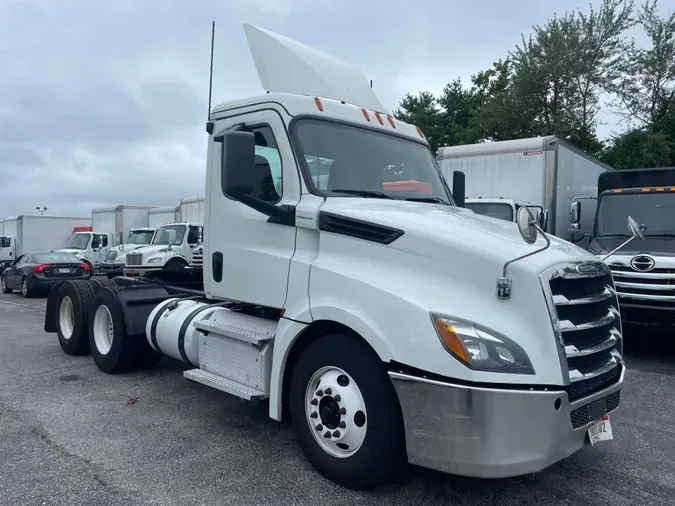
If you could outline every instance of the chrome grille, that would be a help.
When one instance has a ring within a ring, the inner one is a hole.
[[[203,265],[203,248],[202,250],[201,248],[196,250],[193,254],[192,259],[192,265],[195,267],[202,267]]]
[[[656,257],[649,255],[639,254],[634,256],[616,255],[609,258],[608,263],[614,278],[617,294],[621,302],[633,305],[675,307],[675,257]]]
[[[612,276],[607,266],[601,262],[578,262],[554,267],[541,275],[543,289],[548,302],[556,335],[559,341],[559,350],[564,371],[570,383],[566,388],[570,402],[603,389],[619,380],[622,368],[622,339],[619,306]]]
[[[126,255],[126,259],[125,261],[127,266],[138,266],[142,265],[142,254],[140,253],[130,253]]]

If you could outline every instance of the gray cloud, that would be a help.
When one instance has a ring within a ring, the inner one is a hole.
[[[113,2],[81,0],[3,0],[0,4],[0,216],[32,213],[37,205],[47,206],[50,214],[87,216],[95,206],[123,204],[177,205],[180,198],[204,193],[205,135],[211,19],[217,21],[214,103],[262,93],[241,26],[248,21],[306,42],[354,63],[371,79],[385,106],[394,109],[404,92],[425,89],[436,92],[456,76],[467,78],[506,53],[534,23],[544,23],[554,8],[560,11],[577,7],[577,0],[560,0],[554,5],[532,0],[507,3],[497,0],[477,0],[467,3],[427,0],[410,5],[409,0],[204,0],[120,0]]]

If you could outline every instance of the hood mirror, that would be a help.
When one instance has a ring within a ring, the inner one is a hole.
[[[517,223],[520,234],[524,241],[528,244],[532,244],[536,241],[538,234],[538,221],[528,207],[523,206],[518,210],[517,217]]]

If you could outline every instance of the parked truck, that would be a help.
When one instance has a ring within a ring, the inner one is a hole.
[[[101,264],[107,260],[111,250],[115,246],[123,243],[125,237],[128,237],[131,229],[141,227],[148,227],[149,212],[153,207],[139,206],[117,205],[119,206],[96,208],[92,210],[92,230],[73,233],[64,248],[60,250],[71,253],[90,265],[91,271],[97,274],[101,273]]]
[[[51,251],[62,247],[77,228],[91,226],[91,219],[87,218],[44,216],[33,216],[21,215],[12,217],[6,217],[0,223],[0,269],[6,268],[17,258],[27,252]]]
[[[542,232],[530,208],[521,207],[518,223],[501,222],[464,209],[464,173],[455,169],[450,192],[421,129],[389,116],[359,70],[293,40],[250,25],[244,27],[265,95],[214,106],[205,127],[208,135],[205,188],[203,291],[121,278],[65,283],[49,294],[45,316],[45,331],[55,332],[66,354],[90,353],[100,370],[111,374],[154,364],[164,354],[186,363],[185,378],[248,400],[268,399],[270,417],[278,421],[289,414],[305,455],[326,477],[355,489],[387,481],[406,462],[461,475],[496,478],[537,472],[589,445],[611,438],[625,373],[618,305],[609,268],[589,252]],[[432,193],[388,191],[383,183],[390,182],[394,166],[398,180],[429,183]],[[327,183],[320,189],[306,159],[327,159]],[[275,185],[274,160],[263,156],[272,148],[279,157],[282,185]]]
[[[597,206],[588,199],[575,201],[571,207],[572,227],[569,240],[587,247],[590,252],[602,258],[619,246],[623,246],[621,252],[611,256],[607,261],[613,275],[624,322],[672,332],[675,325],[675,167],[623,170],[604,173],[598,177]],[[628,237],[620,222],[631,214],[644,228],[645,241],[629,246],[622,245]],[[591,221],[593,226],[586,228],[578,226],[587,214],[587,221]]]
[[[127,239],[120,244],[111,248],[110,249],[105,260],[100,263],[100,271],[109,278],[123,275],[126,254],[130,252],[141,248],[150,245],[156,231],[156,229],[151,227],[139,227],[130,229]]]
[[[154,208],[149,211],[149,221],[148,226],[155,229],[168,223],[181,222],[180,211],[180,206],[172,206],[170,207],[160,207]]]
[[[466,195],[470,201],[469,206],[474,212],[501,218],[510,217],[509,221],[516,221],[518,201],[528,205],[542,207],[542,223],[548,226],[544,229],[549,233],[564,239],[569,228],[569,209],[575,197],[595,197],[598,175],[612,168],[556,136],[539,137],[438,148],[437,159],[445,177],[451,179],[453,171],[460,170],[466,173]],[[494,202],[500,197],[504,198],[504,202]],[[590,226],[593,222],[586,222],[582,225]]]

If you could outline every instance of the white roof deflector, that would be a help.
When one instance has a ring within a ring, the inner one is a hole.
[[[263,88],[269,92],[296,94],[338,100],[383,113],[387,112],[375,94],[361,71],[343,61],[289,38],[250,24],[244,24],[248,44]]]

